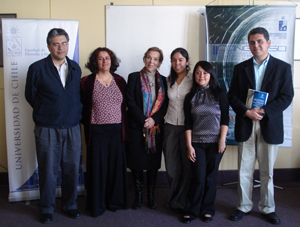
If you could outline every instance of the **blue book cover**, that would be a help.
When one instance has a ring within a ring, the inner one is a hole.
[[[246,107],[249,109],[251,109],[256,107],[260,107],[264,106],[267,102],[268,97],[269,93],[255,90],[251,89],[248,90],[248,91],[246,103]]]

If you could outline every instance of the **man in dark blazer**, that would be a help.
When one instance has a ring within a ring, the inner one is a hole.
[[[283,111],[291,104],[294,94],[292,80],[291,66],[287,63],[273,57],[267,52],[271,44],[267,30],[260,27],[258,27],[251,30],[248,35],[248,39],[249,47],[254,57],[236,65],[234,68],[233,76],[230,89],[228,93],[230,104],[236,113],[235,130],[235,138],[238,143],[238,163],[239,183],[238,190],[239,202],[237,206],[237,210],[230,216],[230,220],[235,221],[240,220],[251,211],[253,205],[252,201],[253,173],[257,159],[259,164],[261,187],[261,192],[259,204],[259,209],[269,222],[273,224],[280,224],[281,222],[275,211],[273,176],[273,168],[276,158],[278,148],[278,144],[283,143],[284,134],[283,129]],[[269,97],[265,106],[248,109],[245,104],[247,97],[248,89],[253,89],[269,93]]]

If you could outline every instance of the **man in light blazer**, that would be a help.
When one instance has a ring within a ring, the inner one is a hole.
[[[291,104],[294,94],[292,80],[291,66],[287,63],[273,57],[267,52],[271,44],[267,30],[261,27],[258,27],[251,30],[248,35],[248,39],[249,47],[253,56],[252,58],[236,65],[234,68],[233,77],[228,95],[231,106],[236,113],[235,130],[235,138],[238,143],[238,165],[239,181],[238,190],[239,202],[237,206],[237,210],[230,216],[230,220],[235,221],[241,220],[243,216],[249,214],[253,206],[252,200],[253,176],[256,159],[258,159],[261,185],[259,209],[269,222],[273,224],[280,224],[281,222],[275,211],[273,176],[273,168],[276,158],[278,148],[278,144],[283,143],[284,134],[283,129],[283,111]],[[265,107],[248,109],[245,104],[247,97],[248,89],[253,89],[270,93]]]

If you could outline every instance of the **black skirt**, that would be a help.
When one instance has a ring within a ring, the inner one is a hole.
[[[91,125],[91,140],[90,145],[87,150],[87,178],[86,182],[87,192],[87,210],[90,211],[92,216],[96,217],[104,213],[106,209],[112,210],[117,206],[118,208],[123,209],[129,208],[128,187],[126,163],[125,146],[121,139],[121,124],[109,124],[105,125]]]
[[[148,153],[148,152],[145,147],[145,138],[143,135],[143,128],[139,128],[129,127],[130,139],[126,146],[127,162],[127,166],[132,170],[158,170],[161,166],[162,147],[163,135],[163,127],[160,127],[160,133],[156,135],[155,136],[156,152],[152,153]]]

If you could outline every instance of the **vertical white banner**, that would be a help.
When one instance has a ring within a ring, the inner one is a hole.
[[[63,28],[69,35],[70,39],[68,57],[78,62],[78,39],[79,25],[78,21],[72,20],[43,20],[21,19],[2,19],[3,47],[4,83],[5,105],[8,166],[9,182],[9,202],[15,201],[39,199],[39,186],[34,134],[34,124],[32,118],[32,109],[27,102],[24,95],[26,78],[28,68],[32,63],[49,55],[46,40],[47,35],[50,29],[55,28]],[[84,189],[83,182],[83,170],[81,165],[80,176],[78,189],[78,193],[82,194]],[[58,196],[60,192],[60,179],[58,179]]]

